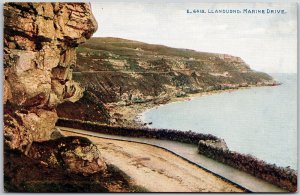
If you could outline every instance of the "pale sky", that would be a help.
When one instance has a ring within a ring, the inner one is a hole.
[[[138,2],[98,1],[100,2],[91,2],[94,15],[99,25],[98,31],[94,35],[94,37],[116,37],[140,41],[155,44],[160,44],[172,47],[192,49],[199,51],[218,53],[225,53],[241,57],[249,64],[252,69],[271,73],[278,72],[297,72],[297,9],[296,4],[286,3],[287,4],[261,3],[186,3],[182,2],[175,3],[142,1]],[[284,9],[286,14],[212,14],[207,13],[197,14],[187,14],[187,9],[191,10],[194,9],[212,10],[219,9]]]

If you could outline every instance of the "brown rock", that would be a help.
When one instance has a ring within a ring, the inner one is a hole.
[[[10,86],[6,80],[4,80],[4,84],[3,95],[3,104],[6,104],[7,100],[11,99],[12,98],[11,89],[10,91]]]
[[[51,84],[52,92],[53,92],[57,95],[62,95],[64,91],[65,86],[58,81],[60,80],[56,80],[52,79]]]
[[[63,102],[62,98],[60,98],[62,97],[56,94],[51,92],[49,98],[48,105],[51,109],[52,108]]]
[[[81,98],[83,94],[83,90],[80,85],[72,80],[72,69],[75,65],[76,61],[76,56],[75,47],[82,43],[94,33],[97,28],[97,24],[91,12],[90,5],[85,3],[15,3],[4,3],[4,25],[5,29],[4,40],[4,72],[5,76],[4,87],[4,138],[5,148],[8,153],[13,149],[18,150],[32,158],[40,160],[42,166],[55,168],[62,170],[66,168],[70,173],[89,175],[98,172],[102,172],[106,170],[106,166],[100,155],[97,147],[85,139],[75,138],[60,138],[49,141],[56,131],[55,125],[58,118],[55,108],[57,105],[65,101],[75,102]]]
[[[21,36],[15,35],[14,37],[15,41],[14,43],[16,44],[16,48],[23,50],[29,50],[33,51],[34,50],[36,46],[35,42],[31,40],[28,38]]]
[[[9,63],[13,70],[10,70],[13,72],[17,74],[18,74],[22,73],[31,69],[35,69],[36,67],[36,52],[31,51],[13,50],[14,49],[10,50],[8,65]]]
[[[70,48],[65,51],[64,52],[60,57],[59,65],[63,67],[71,66],[76,64],[76,50],[74,48]]]
[[[52,77],[53,79],[62,80],[66,80],[68,76],[68,74],[70,70],[70,68],[68,67],[59,67],[61,66],[54,68],[52,70]]]
[[[77,3],[61,3],[55,5],[55,10],[59,10],[59,14],[58,12],[56,19],[59,29],[58,27],[59,31],[57,33],[58,38],[66,39],[72,44],[79,44],[84,42],[86,38],[90,38],[93,32],[97,31],[97,23],[91,12],[90,6],[85,5],[87,4]]]
[[[58,65],[60,56],[60,51],[56,46],[52,46],[46,45],[39,51],[39,59],[38,68],[45,70],[51,70]]]
[[[22,123],[14,118],[13,116],[9,114],[5,114],[4,117],[4,144],[6,148],[13,149],[18,149],[22,151],[25,151],[27,145],[29,145],[33,140],[31,132],[23,126],[22,127]]]
[[[57,112],[40,109],[33,111],[23,112],[17,111],[16,114],[19,119],[22,123],[25,128],[32,134],[32,137],[34,141],[42,141],[49,140],[53,131],[54,131],[55,124],[58,118],[58,117],[56,113]]]
[[[57,127],[55,127],[54,130],[51,135],[51,139],[55,140],[56,139],[60,138],[65,137],[61,130]]]
[[[15,31],[22,32],[29,36],[31,36],[35,33],[34,16],[28,13],[21,12],[23,11],[12,6],[14,4],[7,3],[6,5],[5,3],[4,9],[5,25],[6,29],[9,29]]]
[[[90,145],[82,147],[83,146],[79,146],[72,150],[68,150],[68,151],[62,153],[62,158],[68,170],[69,171],[75,173],[82,173],[86,175],[92,174],[97,172],[101,172],[105,171],[106,167],[106,166],[105,162],[101,159],[99,150],[98,150],[96,146],[92,144],[90,144]]]
[[[49,42],[55,38],[55,34],[54,21],[52,20],[45,19],[45,18],[41,16],[37,16],[36,18],[36,22],[35,23],[37,27],[37,35],[45,40],[49,41]]]
[[[75,102],[79,100],[83,95],[83,91],[85,91],[80,87],[79,83],[76,82],[72,80],[73,81],[67,81],[65,85],[64,98],[65,99],[71,102]]]
[[[89,140],[85,138],[79,137],[61,137],[56,139],[49,141],[34,143],[28,153],[28,157],[29,156],[33,158],[45,162],[49,166],[53,168],[61,167],[65,169],[69,172],[86,175],[89,175],[98,172],[104,172],[106,169],[106,165],[101,157],[100,152],[96,146]]]
[[[12,94],[12,98],[10,102],[14,104],[21,105],[19,106],[25,105],[26,101],[37,96],[43,93],[45,97],[48,98],[51,91],[51,83],[50,72],[48,71],[41,70],[37,69],[33,69],[19,74],[12,74],[8,76],[7,80],[10,85]],[[43,102],[45,101],[41,101],[41,103]]]
[[[53,19],[54,17],[53,3],[32,3],[32,7],[34,7],[38,15],[47,19]]]

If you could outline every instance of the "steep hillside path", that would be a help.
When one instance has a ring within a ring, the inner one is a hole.
[[[252,192],[286,192],[286,191],[261,179],[255,177],[249,174],[213,160],[197,153],[197,146],[190,144],[186,144],[173,141],[153,139],[141,138],[110,135],[91,132],[84,130],[75,129],[64,127],[58,127],[63,131],[92,137],[101,139],[105,138],[106,139],[117,140],[121,141],[141,143],[150,145],[165,149],[174,154],[177,155],[195,165],[203,169],[213,173],[233,183],[237,184],[242,187]]]

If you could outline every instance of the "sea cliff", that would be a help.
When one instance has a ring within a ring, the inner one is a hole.
[[[128,184],[127,179],[119,172],[105,163],[97,147],[88,139],[81,137],[64,137],[55,126],[58,119],[55,106],[66,101],[75,102],[83,96],[83,88],[72,79],[72,68],[76,63],[76,47],[91,37],[98,27],[91,10],[90,4],[84,3],[45,3],[11,2],[4,4],[4,93],[3,97],[4,117],[4,190],[10,192],[93,192],[108,191],[112,187],[116,191],[133,191]]]
[[[77,48],[77,65],[74,69],[73,75],[73,79],[79,82],[86,90],[82,99],[75,103],[66,102],[58,106],[58,115],[65,118],[86,120],[110,124],[115,124],[128,126],[137,125],[133,120],[138,113],[146,109],[157,105],[180,100],[189,96],[201,95],[213,93],[225,90],[229,90],[252,86],[275,85],[277,84],[272,77],[265,73],[254,71],[250,67],[244,60],[239,57],[226,54],[221,54],[202,52],[192,50],[173,48],[161,45],[154,45],[136,41],[117,38],[92,38]],[[75,106],[78,110],[75,117],[72,111]]]

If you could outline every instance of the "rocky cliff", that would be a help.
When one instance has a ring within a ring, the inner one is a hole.
[[[55,107],[62,102],[75,102],[83,96],[83,90],[78,83],[72,80],[72,70],[76,63],[76,47],[90,38],[97,28],[97,23],[94,18],[89,4],[83,3],[4,3],[4,99],[4,136],[5,160],[4,164],[5,182],[5,189],[9,191],[53,191],[52,186],[57,187],[56,192],[80,190],[78,182],[90,179],[90,183],[97,181],[90,178],[81,178],[77,175],[87,176],[96,173],[101,175],[107,168],[96,146],[88,140],[78,137],[64,138],[55,128],[55,124],[58,118]],[[100,183],[96,191],[108,189]],[[65,187],[73,184],[73,188]],[[85,191],[89,191],[88,187]],[[60,138],[56,140],[51,139]]]
[[[82,95],[83,91],[77,82],[72,80],[72,68],[76,63],[76,55],[75,48],[89,38],[97,28],[97,24],[91,12],[89,5],[80,3],[6,3],[4,6],[4,72],[5,76],[4,87],[4,108],[5,126],[4,130],[5,144],[8,148],[24,150],[32,141],[38,141],[49,140],[57,118],[55,107],[60,103],[67,101],[76,102]]]
[[[277,83],[268,75],[264,73],[252,70],[248,64],[240,58],[231,55],[200,52],[192,50],[173,48],[161,45],[154,45],[136,41],[117,38],[92,38],[77,48],[77,62],[78,66],[75,67],[73,77],[85,87],[86,93],[80,101],[74,104],[70,103],[64,103],[58,106],[58,114],[63,117],[77,119],[94,121],[107,123],[110,119],[106,107],[102,104],[118,105],[122,106],[152,102],[157,103],[164,103],[173,98],[185,96],[189,94],[228,89],[235,89],[241,87],[265,85],[273,85]],[[79,108],[76,116],[72,115],[71,111],[73,107]],[[91,96],[95,98],[88,98]]]

